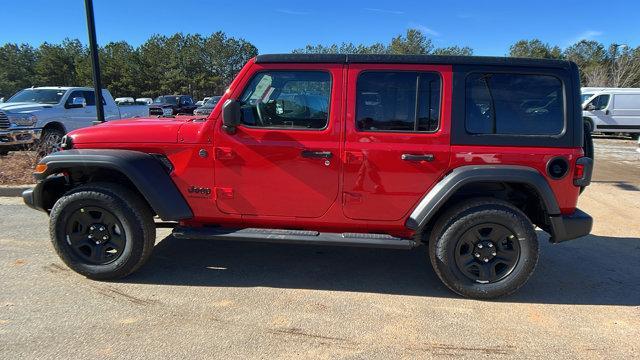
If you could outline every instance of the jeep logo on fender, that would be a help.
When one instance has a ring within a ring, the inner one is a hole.
[[[188,191],[189,194],[201,195],[202,196],[208,197],[211,193],[212,192],[210,188],[202,187],[190,186],[187,191]]]

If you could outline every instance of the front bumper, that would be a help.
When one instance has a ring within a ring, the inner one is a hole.
[[[551,235],[550,242],[557,243],[574,239],[588,235],[591,231],[593,223],[592,217],[579,209],[577,209],[572,215],[566,216],[562,215],[554,216],[550,216],[551,228]]]
[[[57,175],[55,176],[51,176],[37,182],[35,187],[27,190],[23,191],[22,196],[24,203],[29,207],[40,211],[49,212],[58,198],[68,190],[66,179],[63,175]],[[46,186],[47,191],[44,191]]]
[[[7,129],[3,130],[0,130],[0,147],[21,145],[30,144],[40,139],[42,131],[42,129]]]

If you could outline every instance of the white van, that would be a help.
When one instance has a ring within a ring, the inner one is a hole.
[[[582,88],[583,112],[583,117],[586,123],[593,132],[608,133],[624,133],[636,138],[640,135],[640,88]]]

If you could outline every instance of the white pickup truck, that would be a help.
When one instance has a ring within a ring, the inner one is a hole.
[[[55,147],[66,133],[79,128],[91,126],[96,119],[95,93],[93,88],[81,87],[40,87],[21,90],[5,102],[0,104],[0,156],[11,150],[40,141],[46,147]],[[148,105],[128,105],[118,106],[107,89],[103,89],[105,121],[127,118],[144,117],[149,115]]]

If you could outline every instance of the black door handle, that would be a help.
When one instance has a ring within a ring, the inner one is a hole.
[[[423,154],[419,155],[413,154],[402,154],[400,159],[407,161],[426,161],[430,162],[434,160],[435,156],[432,154]]]
[[[329,151],[321,151],[303,150],[301,153],[302,157],[309,158],[324,158],[328,159],[332,157],[334,155]]]

